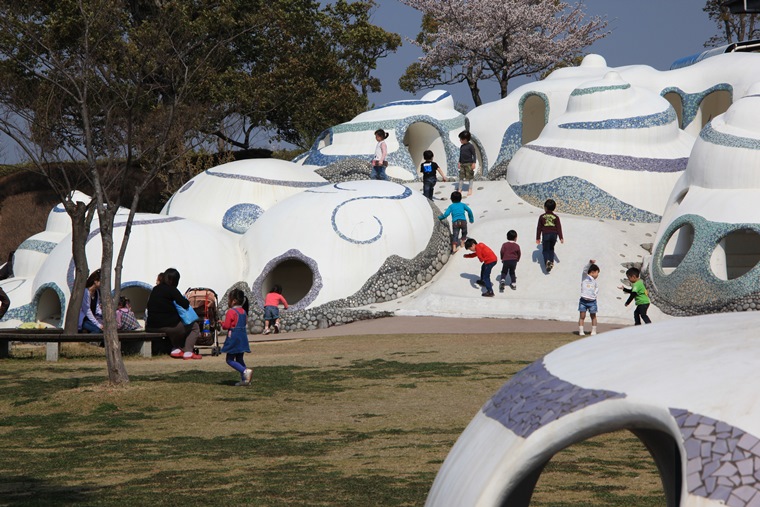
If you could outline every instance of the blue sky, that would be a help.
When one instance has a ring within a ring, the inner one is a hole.
[[[585,10],[589,15],[606,17],[610,35],[591,46],[588,51],[602,55],[611,67],[639,64],[649,65],[659,70],[667,70],[676,59],[703,51],[705,41],[717,33],[717,27],[702,10],[705,0],[584,0]],[[415,97],[399,89],[398,80],[408,65],[414,62],[423,53],[405,39],[403,46],[397,52],[379,62],[377,74],[383,85],[382,92],[370,95],[371,101],[378,105],[397,100]],[[379,5],[372,19],[373,23],[408,38],[415,38],[420,29],[421,13],[402,4],[396,0],[378,0]],[[473,108],[469,91],[464,84],[448,88],[455,100]],[[498,88],[494,85],[482,84],[481,95],[484,102],[498,100]],[[510,90],[533,79],[510,81]]]

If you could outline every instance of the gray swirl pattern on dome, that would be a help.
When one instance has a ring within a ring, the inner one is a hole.
[[[497,421],[522,438],[526,438],[542,427],[567,415],[606,400],[625,398],[625,394],[606,390],[586,389],[563,380],[551,374],[546,368],[544,363],[541,359],[517,373],[481,408],[484,415]]]
[[[677,422],[683,439],[687,462],[686,483],[690,494],[716,501],[722,502],[731,507],[755,507],[760,505],[760,438],[727,423],[682,409],[670,409],[671,414]]]
[[[625,90],[630,88],[632,86],[628,83],[623,84],[606,86],[598,86],[583,88],[576,88],[571,94],[571,96],[580,96],[593,94],[601,92],[616,90]]]
[[[588,163],[610,168],[633,171],[670,172],[679,172],[685,170],[688,163],[688,157],[673,159],[650,158],[621,155],[614,155],[602,154],[568,148],[564,148],[527,144],[524,148],[558,158]]]
[[[31,239],[27,239],[20,244],[17,248],[17,250],[28,250],[48,254],[57,246],[57,243],[46,241]]]

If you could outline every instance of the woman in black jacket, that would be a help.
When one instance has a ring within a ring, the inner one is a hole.
[[[202,359],[201,355],[194,353],[195,344],[200,335],[200,330],[197,321],[190,325],[185,325],[182,321],[176,308],[175,303],[185,309],[189,308],[189,302],[177,289],[180,276],[179,272],[173,268],[169,268],[163,274],[158,284],[152,290],[147,303],[146,331],[166,333],[172,345],[171,357],[186,359]]]

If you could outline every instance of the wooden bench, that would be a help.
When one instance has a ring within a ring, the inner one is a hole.
[[[10,358],[10,342],[35,343],[46,343],[46,361],[57,361],[60,354],[60,347],[62,343],[78,343],[97,342],[102,340],[102,335],[85,333],[77,334],[64,334],[62,329],[52,328],[48,329],[0,329],[0,358]],[[122,331],[117,335],[121,343],[140,343],[139,353],[144,357],[152,357],[152,341],[166,337],[166,333],[151,333],[140,331]]]

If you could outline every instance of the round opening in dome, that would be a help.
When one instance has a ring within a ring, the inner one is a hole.
[[[447,174],[447,167],[445,146],[438,130],[430,124],[422,122],[411,123],[404,134],[403,143],[411,155],[414,169],[418,168],[423,161],[423,152],[430,149],[434,154],[434,160],[440,167],[444,174]]]
[[[144,287],[136,286],[122,287],[120,295],[129,299],[133,311],[138,318],[144,318],[147,303],[151,290]]]
[[[736,279],[748,273],[760,262],[760,235],[757,231],[750,229],[740,229],[731,232],[720,240],[713,250],[710,261],[711,270],[720,280],[731,280]]]
[[[288,259],[279,263],[270,270],[263,281],[261,286],[263,299],[275,284],[282,287],[282,294],[290,306],[297,303],[307,295],[312,289],[314,282],[314,274],[309,266],[304,262],[298,259]]]
[[[537,95],[530,95],[524,101],[522,108],[522,144],[524,145],[538,138],[546,124],[546,104],[543,98]]]
[[[46,288],[41,292],[37,306],[36,321],[48,324],[52,326],[59,326],[62,321],[62,308],[61,301],[57,292],[50,288]]]
[[[682,225],[675,230],[668,240],[663,251],[661,266],[662,270],[666,275],[672,273],[680,264],[692,246],[694,238],[694,229],[692,225],[687,223]]]

